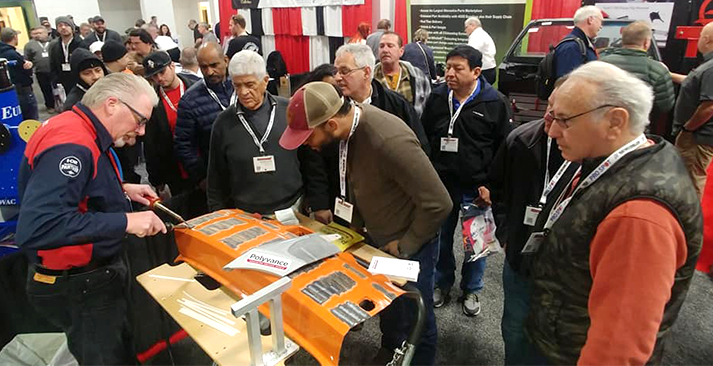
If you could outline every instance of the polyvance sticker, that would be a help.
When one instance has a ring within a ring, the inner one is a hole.
[[[288,274],[292,271],[291,266],[293,263],[292,259],[285,257],[262,251],[253,249],[248,251],[224,267],[225,270],[238,269],[247,269],[256,270],[280,276],[284,276]]]
[[[248,254],[249,255],[246,261],[252,264],[274,268],[280,270],[287,270],[291,262],[289,259],[273,256],[265,253],[253,252]]]

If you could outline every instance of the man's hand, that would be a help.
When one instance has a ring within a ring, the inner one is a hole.
[[[145,196],[153,198],[158,198],[158,196],[149,185],[134,184],[126,183],[122,185],[122,186],[127,195],[132,201],[148,206],[151,205],[149,201]]]
[[[390,254],[398,258],[400,258],[400,253],[398,248],[399,240],[394,240],[379,249]]]
[[[126,233],[135,235],[139,237],[151,236],[160,232],[165,233],[167,232],[166,226],[160,218],[152,211],[144,211],[142,212],[126,213],[127,221]]]
[[[478,207],[483,208],[484,208],[493,204],[490,198],[490,192],[486,187],[482,186],[478,188],[478,192],[479,196],[474,200],[474,202]]]
[[[208,178],[204,179],[200,182],[199,182],[198,186],[202,191],[207,192],[207,179]]]
[[[314,212],[314,216],[316,220],[326,225],[332,222],[333,220],[333,215],[331,211],[332,210],[327,209],[325,210],[319,210]]]
[[[28,70],[32,68],[33,67],[33,63],[29,61],[26,60],[23,65],[23,68],[26,70]]]

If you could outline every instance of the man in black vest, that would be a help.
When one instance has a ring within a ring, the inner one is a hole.
[[[522,252],[531,258],[532,294],[526,333],[549,364],[660,364],[665,341],[686,296],[702,242],[702,218],[699,200],[682,160],[673,146],[660,137],[644,135],[653,98],[652,90],[645,82],[611,64],[593,61],[573,71],[557,92],[550,116],[553,122],[547,134],[556,141],[564,159],[582,164],[576,173],[553,178],[557,181]]]

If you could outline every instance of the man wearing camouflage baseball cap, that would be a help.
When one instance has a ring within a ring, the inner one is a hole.
[[[452,203],[446,190],[412,130],[397,117],[370,105],[355,105],[334,86],[323,82],[312,82],[299,89],[290,100],[287,112],[288,126],[280,140],[281,147],[294,150],[303,144],[317,150],[335,140],[339,141],[340,196],[335,203],[335,214],[358,228],[365,228],[375,245],[395,256],[420,262],[420,271],[416,285],[421,292],[427,311],[425,326],[413,360],[415,364],[434,364],[436,348],[436,327],[433,306],[433,285],[438,229],[450,211]],[[389,353],[401,345],[415,321],[416,310],[412,301],[399,298],[381,313],[382,349],[377,357],[390,359]]]

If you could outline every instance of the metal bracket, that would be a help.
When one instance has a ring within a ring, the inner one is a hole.
[[[287,277],[283,277],[273,283],[246,297],[231,306],[231,312],[236,317],[246,316],[247,329],[251,360],[250,366],[273,366],[298,351],[299,346],[290,340],[285,338],[283,323],[282,302],[281,297],[283,292],[290,288],[292,280]],[[263,354],[260,332],[258,306],[269,301],[272,344],[272,350]]]

